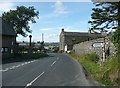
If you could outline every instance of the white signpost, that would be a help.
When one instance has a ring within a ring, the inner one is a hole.
[[[102,42],[95,42],[97,43],[93,43],[92,46],[94,48],[99,48],[104,47],[104,43]]]

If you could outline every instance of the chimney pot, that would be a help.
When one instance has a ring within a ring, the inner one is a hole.
[[[64,29],[62,29],[62,32],[64,32]]]

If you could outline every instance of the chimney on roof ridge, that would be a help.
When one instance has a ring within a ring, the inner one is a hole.
[[[64,32],[64,28],[62,28],[62,32]]]

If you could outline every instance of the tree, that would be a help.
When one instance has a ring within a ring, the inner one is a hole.
[[[93,11],[91,15],[92,20],[87,23],[90,23],[91,25],[91,29],[89,30],[93,31],[98,30],[101,32],[102,31],[107,31],[104,29],[108,29],[110,30],[115,29],[115,31],[112,36],[114,44],[117,46],[118,53],[120,53],[120,2],[101,2],[97,3],[94,3],[96,7],[92,9]]]
[[[21,35],[25,37],[26,35],[27,37],[27,32],[30,33],[33,31],[31,30],[29,24],[30,22],[35,23],[36,23],[35,18],[35,17],[39,18],[38,17],[39,12],[34,10],[37,10],[32,6],[33,7],[28,7],[28,8],[24,6],[17,6],[16,10],[10,10],[9,12],[5,12],[2,14],[2,18],[8,22],[10,22],[13,26],[14,29],[16,33]]]

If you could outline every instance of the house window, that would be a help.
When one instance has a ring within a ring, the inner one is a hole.
[[[13,49],[11,49],[11,53],[13,53]]]
[[[5,52],[8,52],[8,48],[5,48]]]
[[[1,48],[1,54],[4,50],[4,48]]]
[[[8,52],[8,48],[6,47],[2,47],[1,50],[2,53],[4,53]]]
[[[13,45],[15,43],[13,42],[10,44]]]

